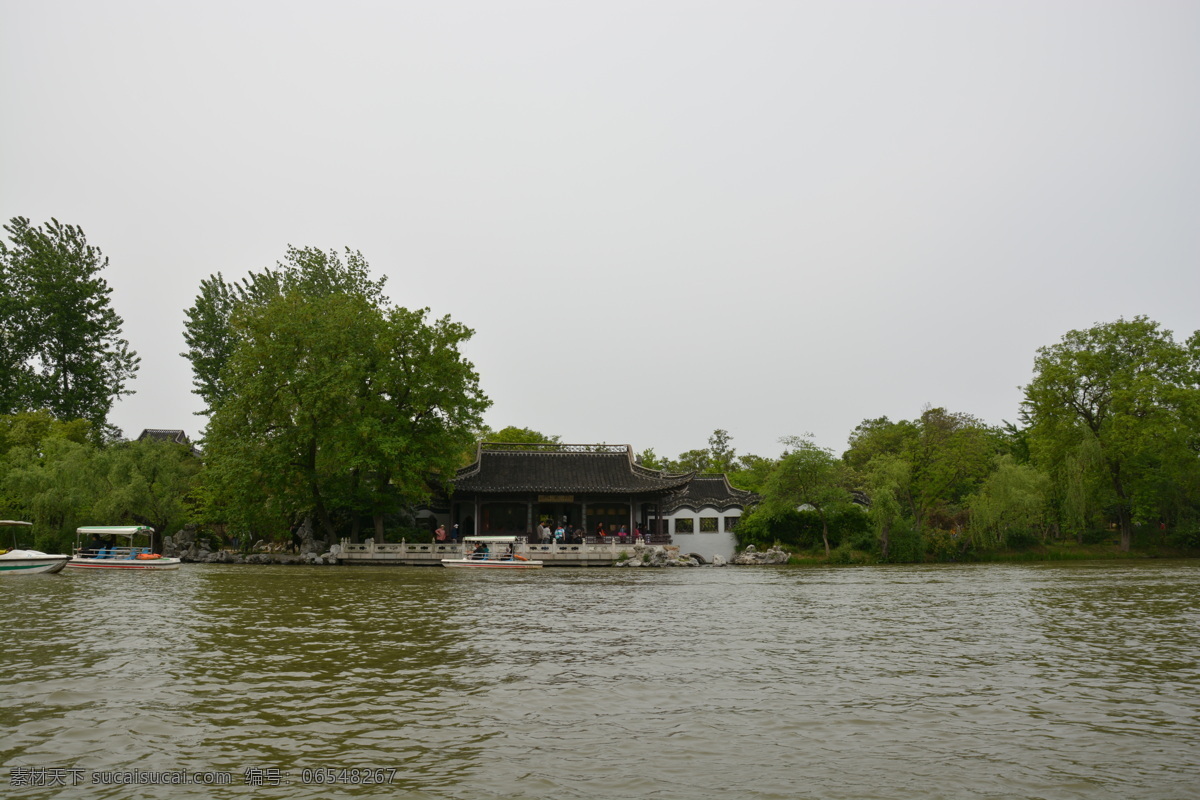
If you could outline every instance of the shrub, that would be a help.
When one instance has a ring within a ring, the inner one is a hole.
[[[924,538],[920,532],[911,526],[896,526],[891,530],[888,561],[896,563],[912,563],[924,561],[925,543]]]

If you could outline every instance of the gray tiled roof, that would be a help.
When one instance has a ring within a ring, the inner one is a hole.
[[[186,445],[190,443],[184,430],[179,429],[144,429],[137,439],[139,441],[149,438],[164,441],[172,441],[177,443]]]
[[[685,488],[668,498],[664,507],[664,513],[670,513],[681,508],[699,509],[707,506],[722,510],[734,507],[743,508],[760,499],[754,493],[732,487],[724,474],[707,474],[695,476]]]
[[[694,474],[665,474],[634,463],[632,447],[605,445],[567,445],[521,446],[531,449],[516,449],[518,445],[481,444],[476,463],[458,471],[454,484],[457,492],[572,494],[601,494],[660,495],[683,488]]]

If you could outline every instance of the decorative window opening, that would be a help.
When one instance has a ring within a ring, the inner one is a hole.
[[[724,531],[729,532],[734,530],[740,518],[736,516],[724,517]]]
[[[678,518],[674,520],[674,532],[677,534],[690,534],[694,532],[694,520],[691,518]]]
[[[718,532],[719,517],[701,517],[699,521],[700,523],[699,529],[701,533],[713,533]]]

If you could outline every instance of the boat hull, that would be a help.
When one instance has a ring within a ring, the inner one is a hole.
[[[47,555],[38,557],[4,559],[0,559],[0,575],[37,574],[50,574],[60,572],[71,557],[63,555]]]
[[[75,557],[66,563],[66,566],[72,569],[89,570],[175,570],[180,568],[180,558],[139,559],[119,558],[114,559],[104,558],[83,558]]]
[[[455,559],[441,559],[442,567],[453,568],[480,569],[539,569],[543,567],[543,562],[531,560],[503,560]]]

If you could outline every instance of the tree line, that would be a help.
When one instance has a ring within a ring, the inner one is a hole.
[[[780,457],[736,456],[727,430],[715,430],[708,447],[683,453],[676,459],[657,459],[651,450],[643,453],[644,463],[677,471],[726,472],[734,485],[760,493],[761,501],[739,522],[739,543],[812,548],[839,561],[910,561],[970,558],[1066,540],[1081,544],[1113,541],[1128,553],[1138,531],[1146,542],[1180,554],[1200,549],[1200,332],[1180,343],[1156,322],[1140,316],[1069,332],[1059,342],[1039,349],[1015,422],[993,427],[966,413],[928,406],[914,420],[866,419],[852,431],[842,454],[817,446],[810,437],[784,436]]]
[[[124,442],[107,419],[114,401],[130,391],[139,360],[124,338],[102,274],[108,262],[76,226],[12,219],[0,255],[0,516],[33,520],[40,549],[62,549],[75,525],[140,523],[166,531],[190,521],[243,539],[276,538],[304,518],[324,537],[405,535],[409,508],[452,486],[453,471],[473,458],[475,441],[557,442],[560,438],[527,428],[486,429],[481,417],[490,404],[461,348],[474,333],[460,322],[393,304],[360,252],[289,247],[279,263],[230,282],[219,272],[203,280],[184,320],[186,352],[208,421],[200,443],[204,456],[169,441]],[[666,459],[648,448],[637,456],[643,466],[675,472],[726,473],[735,486],[756,492],[761,499],[741,518],[739,544],[780,544],[837,561],[909,561],[975,557],[1064,539],[1083,543],[1115,538],[1123,551],[1149,536],[1184,551],[1200,544],[1200,333],[1182,342],[1147,317],[1133,317],[1074,332],[1039,350],[1015,422],[993,427],[966,413],[928,406],[913,420],[866,419],[852,431],[842,454],[818,446],[808,436],[784,436],[778,456],[738,454],[728,430],[716,429],[705,446]]]

